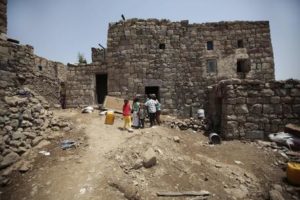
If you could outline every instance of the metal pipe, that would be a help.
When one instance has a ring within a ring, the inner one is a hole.
[[[103,47],[100,43],[98,44],[103,50],[103,59],[105,59],[105,55],[106,53],[104,45]]]
[[[209,135],[209,139],[211,144],[221,144],[221,137],[216,133],[210,133]]]

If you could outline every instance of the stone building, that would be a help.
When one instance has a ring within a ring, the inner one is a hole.
[[[211,23],[197,24],[191,24],[186,20],[179,22],[172,22],[165,20],[148,19],[150,20],[132,19],[109,24],[107,44],[107,49],[93,49],[92,56],[93,60],[92,64],[75,67],[70,67],[67,88],[67,106],[72,107],[82,105],[88,105],[102,103],[104,95],[132,98],[137,95],[143,95],[147,93],[155,93],[159,98],[163,106],[163,112],[186,116],[192,111],[205,106],[207,95],[207,86],[214,84],[221,80],[230,78],[257,79],[266,82],[274,80],[274,63],[269,24],[267,21],[257,21],[253,22],[245,21]]]
[[[1,0],[0,3],[0,38],[6,37],[5,36],[7,32],[7,16],[6,12],[7,8],[7,0]]]
[[[29,45],[21,45],[17,40],[7,37],[7,0],[0,0],[0,83],[5,89],[9,89],[11,87],[17,87],[25,86],[37,92],[43,96],[47,97],[47,99],[52,106],[55,104],[60,104],[61,94],[61,84],[65,82],[67,69],[64,64],[43,58],[34,54],[34,48]]]
[[[21,45],[15,40],[7,38],[7,31],[6,0],[0,0],[0,92],[2,96],[0,100],[0,118],[5,120],[0,123],[1,128],[9,126],[16,120],[9,121],[8,119],[18,115],[12,115],[10,107],[6,100],[14,97],[23,88],[29,88],[42,96],[46,97],[51,106],[59,104],[62,97],[66,97],[67,107],[101,104],[107,95],[133,99],[136,95],[143,95],[149,93],[155,93],[161,101],[164,113],[187,117],[197,109],[204,107],[214,129],[228,139],[239,138],[263,138],[267,133],[281,131],[287,123],[300,123],[300,80],[274,81],[274,64],[269,25],[267,21],[248,22],[244,21],[195,24],[189,24],[188,21],[174,22],[152,19],[146,20],[134,19],[109,24],[107,48],[92,48],[92,63],[65,66],[61,63],[45,59],[34,54],[32,45]],[[12,129],[3,130],[2,135],[11,135]],[[22,115],[25,110],[12,109]],[[66,84],[66,94],[62,91]]]

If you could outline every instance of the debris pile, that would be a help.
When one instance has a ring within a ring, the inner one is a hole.
[[[192,118],[188,119],[182,120],[175,119],[171,121],[166,121],[166,124],[170,126],[172,128],[179,128],[180,130],[184,130],[191,129],[195,131],[206,130],[208,130],[208,124],[206,119],[199,119]]]
[[[71,124],[59,118],[53,116],[53,112],[49,110],[49,104],[44,98],[28,88],[24,88],[20,89],[7,89],[4,96],[0,100],[1,107],[0,112],[0,170],[5,168],[20,160],[20,156],[26,152],[29,149],[37,145],[42,141],[52,137],[48,134],[52,131],[69,131],[71,128]]]

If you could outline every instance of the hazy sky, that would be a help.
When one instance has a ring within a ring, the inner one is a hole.
[[[91,62],[91,47],[98,47],[99,42],[105,47],[109,22],[115,22],[121,20],[121,14],[125,15],[126,19],[133,18],[148,18],[169,19],[172,21],[179,21],[187,19],[192,23],[198,23],[224,21],[245,20],[269,20],[271,28],[271,35],[274,52],[275,64],[275,74],[277,80],[292,78],[300,79],[300,8],[300,0],[105,0],[8,0],[8,36],[18,40],[23,44],[29,44],[34,46],[36,54],[49,59],[65,63],[76,63],[78,51],[83,53],[87,60]]]

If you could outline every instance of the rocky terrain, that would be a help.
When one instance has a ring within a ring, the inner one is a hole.
[[[83,114],[78,110],[66,110],[62,111],[55,111],[54,115],[66,119],[75,125],[68,133],[61,129],[55,133],[60,133],[58,139],[52,139],[48,145],[37,146],[23,156],[30,161],[30,168],[26,173],[14,172],[10,175],[11,181],[6,187],[1,188],[1,199],[170,199],[157,195],[163,193],[174,194],[189,192],[206,194],[202,196],[186,196],[172,197],[172,199],[293,199],[299,199],[299,188],[289,185],[286,181],[285,163],[287,158],[283,147],[279,147],[272,143],[263,141],[224,141],[219,145],[210,145],[207,137],[200,131],[189,129],[181,131],[178,127],[172,129],[167,126],[154,126],[153,128],[137,129],[132,133],[120,129],[123,123],[120,116],[116,117],[114,125],[104,125],[105,116],[99,116],[97,111],[91,114]],[[61,141],[66,139],[76,141],[76,147],[65,150],[61,149]],[[49,152],[49,155],[38,153],[42,150]]]
[[[54,132],[61,130],[67,132],[71,130],[70,126],[71,124],[61,119],[54,117],[53,112],[49,110],[49,104],[45,99],[28,88],[25,87],[20,89],[12,88],[7,88],[1,99],[0,120],[0,173],[0,185],[6,185],[9,181],[8,176],[12,170],[10,166],[20,160],[23,154],[33,147],[37,146],[41,143],[47,144],[46,140],[55,137]],[[20,171],[27,171],[28,167],[22,165],[18,166]]]

